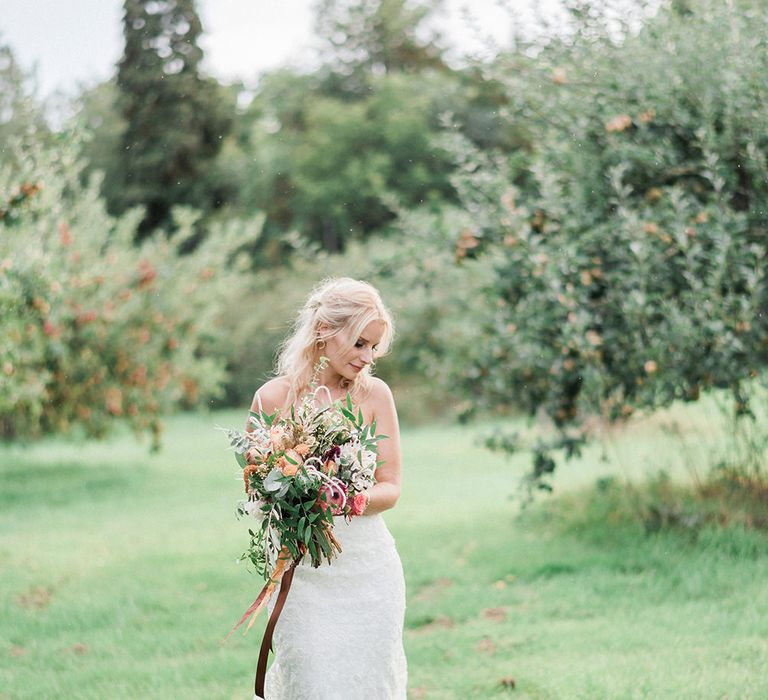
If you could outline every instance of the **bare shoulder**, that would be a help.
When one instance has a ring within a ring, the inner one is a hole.
[[[379,397],[392,395],[391,389],[386,382],[378,377],[372,376],[369,380],[371,383],[371,397],[377,396]]]
[[[373,411],[377,418],[383,414],[394,412],[395,408],[395,404],[393,394],[388,384],[378,377],[371,377],[371,383],[370,400],[372,405]]]
[[[276,377],[269,380],[259,387],[254,395],[251,410],[258,410],[259,402],[260,397],[263,410],[270,414],[284,405],[289,391],[290,383],[287,377]]]

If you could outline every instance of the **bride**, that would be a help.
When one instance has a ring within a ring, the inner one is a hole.
[[[276,376],[257,389],[251,410],[288,411],[309,391],[313,373],[321,357],[327,358],[317,382],[327,387],[333,402],[350,394],[356,411],[361,409],[366,423],[376,422],[376,432],[388,436],[379,442],[379,466],[376,471],[376,484],[367,491],[367,505],[363,515],[348,522],[341,516],[334,517],[334,533],[343,550],[332,562],[313,569],[306,557],[296,569],[291,587],[273,634],[274,661],[265,676],[265,700],[406,700],[407,666],[402,640],[405,605],[405,587],[401,562],[393,539],[380,513],[395,506],[400,494],[401,468],[398,419],[392,394],[386,383],[370,374],[376,358],[388,352],[393,333],[393,322],[376,289],[370,284],[348,278],[325,279],[311,293],[296,319],[292,334],[283,342],[276,363]],[[269,605],[270,615],[278,596],[274,594]]]

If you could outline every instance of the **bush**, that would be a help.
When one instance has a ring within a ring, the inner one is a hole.
[[[513,399],[530,414],[545,411],[561,434],[537,451],[532,480],[542,487],[555,465],[547,448],[564,447],[572,453],[583,434],[569,430],[591,413],[619,421],[638,410],[653,410],[678,399],[694,401],[706,390],[725,387],[733,393],[736,415],[751,415],[746,385],[764,374],[768,359],[768,249],[766,242],[768,103],[764,77],[767,59],[759,16],[763,2],[743,2],[737,11],[721,3],[702,0],[685,12],[667,4],[638,31],[620,26],[578,2],[571,34],[535,46],[522,44],[488,70],[506,86],[510,97],[509,120],[526,123],[533,150],[528,162],[501,163],[458,142],[454,149],[462,162],[461,198],[476,220],[473,235],[496,269],[487,293],[496,315],[482,333],[484,350],[464,373],[464,388],[481,405],[502,405]]]
[[[132,243],[142,214],[138,209],[116,219],[108,216],[98,193],[97,179],[82,187],[77,146],[69,143],[73,135],[64,133],[56,150],[32,146],[17,159],[21,166],[0,168],[0,312],[3,326],[0,335],[0,434],[5,438],[30,438],[81,426],[88,436],[103,437],[117,417],[123,417],[136,431],[151,431],[157,444],[160,430],[159,416],[178,407],[198,407],[221,391],[228,342],[221,319],[236,312],[247,281],[244,271],[248,262],[237,250],[260,233],[260,220],[218,227],[191,255],[178,252],[193,233],[194,213],[180,209],[175,212],[176,231],[172,240],[157,234],[136,247]]]

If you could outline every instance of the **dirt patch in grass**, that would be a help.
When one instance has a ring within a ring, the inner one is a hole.
[[[18,605],[28,610],[41,611],[45,610],[49,607],[53,594],[53,589],[45,586],[36,586],[14,597],[14,602]]]

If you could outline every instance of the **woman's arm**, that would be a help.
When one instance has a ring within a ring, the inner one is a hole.
[[[372,407],[377,433],[389,436],[378,443],[378,458],[382,463],[375,472],[377,483],[366,492],[371,496],[363,515],[378,513],[393,507],[399,498],[401,490],[401,456],[398,418],[392,393],[386,382],[374,377],[374,386],[372,392]]]

